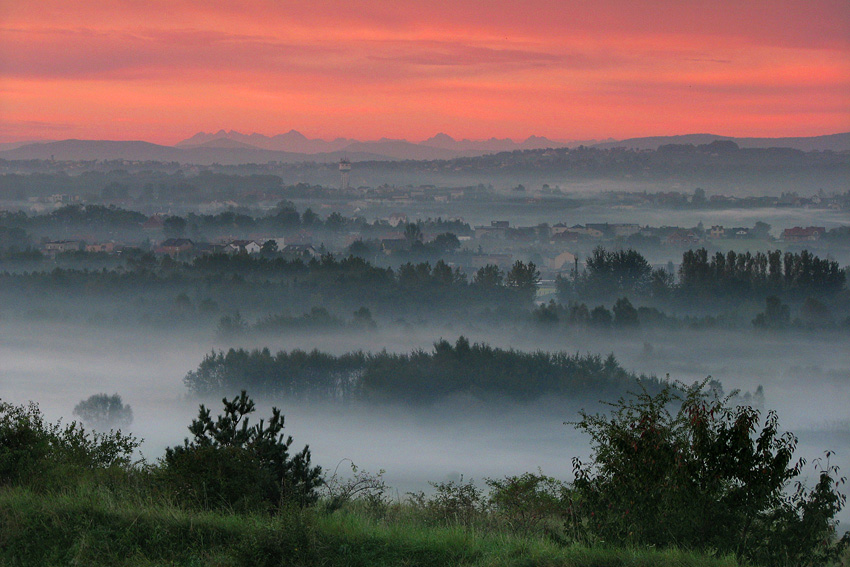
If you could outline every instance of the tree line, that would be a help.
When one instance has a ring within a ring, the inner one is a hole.
[[[362,217],[348,218],[337,212],[333,212],[323,218],[308,207],[300,214],[294,204],[287,200],[282,200],[264,216],[254,216],[242,210],[230,210],[212,214],[189,213],[184,216],[162,215],[162,230],[165,236],[173,238],[185,237],[200,240],[215,236],[237,234],[260,231],[288,234],[303,229],[317,230],[332,233],[347,231],[358,231],[367,238],[384,234],[389,229],[394,229],[386,221],[376,220],[371,223]],[[142,236],[142,226],[150,217],[139,212],[111,205],[87,204],[69,204],[47,213],[30,215],[22,211],[0,211],[0,226],[3,230],[18,229],[40,234],[52,232],[57,234],[82,229],[106,232],[119,231],[123,234],[133,233]],[[468,224],[461,221],[438,218],[429,218],[411,223],[419,232],[448,233],[456,235],[470,235],[473,231]],[[29,242],[22,239],[18,246],[22,250]],[[408,225],[397,227],[401,233]]]
[[[259,317],[288,311],[293,305],[309,311],[313,307],[322,307],[330,311],[349,312],[365,307],[378,316],[395,319],[428,313],[454,313],[459,316],[500,309],[527,309],[533,300],[539,280],[539,272],[533,263],[517,262],[506,272],[494,266],[480,269],[470,280],[464,273],[441,260],[435,263],[407,263],[396,269],[378,267],[359,257],[337,258],[330,254],[308,260],[220,254],[205,255],[188,262],[132,251],[123,256],[124,265],[100,269],[78,269],[56,268],[48,272],[0,272],[0,296],[26,300],[14,302],[17,307],[27,304],[32,308],[44,303],[61,304],[72,310],[87,309],[106,302],[124,313],[143,302],[145,312],[153,314],[165,311],[173,315],[185,314],[185,299],[177,305],[173,297],[185,295],[191,305],[213,306],[224,313],[242,312]],[[71,299],[85,297],[86,303]]]
[[[455,395],[470,395],[487,399],[505,397],[515,400],[531,400],[545,396],[576,397],[620,395],[638,384],[650,391],[658,391],[663,384],[659,379],[627,372],[613,356],[507,350],[480,343],[472,343],[461,335],[454,344],[440,339],[431,351],[417,350],[407,353],[367,353],[360,351],[334,355],[316,350],[308,352],[302,350],[284,351],[272,354],[269,349],[214,351],[205,356],[197,368],[186,375],[184,383],[191,393],[201,396],[224,394],[246,388],[260,395],[293,397],[299,399],[352,401],[359,400],[413,403],[428,403]]]
[[[835,260],[820,258],[807,250],[799,252],[783,252],[776,250],[766,252],[717,252],[712,255],[704,248],[684,251],[676,277],[670,269],[652,267],[645,257],[635,250],[608,250],[598,246],[587,259],[584,271],[568,277],[558,277],[556,284],[560,300],[565,303],[572,299],[611,299],[625,295],[634,298],[693,300],[722,300],[763,299],[768,296],[777,295],[801,299],[807,297],[830,297],[845,290],[846,273]]]

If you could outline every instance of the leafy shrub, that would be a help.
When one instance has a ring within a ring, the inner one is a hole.
[[[561,481],[544,475],[540,471],[536,474],[528,472],[518,476],[509,476],[502,479],[487,479],[486,483],[490,489],[489,502],[495,512],[509,523],[513,530],[523,534],[542,533],[553,534],[559,531],[569,507],[569,490],[567,485]]]
[[[428,523],[443,525],[470,525],[484,517],[487,506],[487,502],[481,489],[475,485],[473,481],[464,482],[462,476],[457,482],[453,481],[439,483],[429,482],[435,493],[428,498],[423,491],[415,493],[409,493],[410,502],[414,509],[422,515]]]
[[[230,400],[223,398],[224,413],[213,420],[208,409],[201,405],[198,418],[188,427],[194,438],[185,440],[182,446],[167,448],[163,461],[165,478],[181,503],[208,508],[228,507],[242,510],[265,509],[291,504],[302,506],[316,502],[317,488],[321,482],[321,468],[310,466],[310,452],[308,447],[291,457],[289,453],[293,438],[283,436],[284,418],[277,408],[272,408],[272,415],[267,424],[262,420],[250,427],[247,415],[255,411],[255,404],[243,389],[240,395]]]
[[[33,404],[19,406],[0,401],[0,485],[22,485],[42,489],[59,488],[83,477],[110,469],[128,469],[131,464],[131,456],[140,443],[136,438],[116,432],[103,433],[87,432],[77,421],[66,425],[46,422],[37,405]]]
[[[835,515],[845,502],[837,488],[844,480],[837,477],[836,467],[821,467],[818,483],[810,490],[798,483],[796,492],[789,490],[791,482],[802,473],[803,461],[792,462],[797,440],[791,433],[781,433],[776,413],[771,412],[762,420],[757,409],[729,404],[731,396],[722,399],[705,391],[708,380],[688,388],[680,384],[681,396],[671,386],[654,396],[644,392],[629,400],[619,399],[610,416],[582,414],[576,426],[592,437],[593,455],[590,464],[574,459],[576,478],[574,485],[577,509],[582,520],[571,525],[578,539],[681,547],[731,553],[754,563],[768,565],[809,565],[813,557],[825,560],[838,554],[842,545],[835,542]]]
[[[122,403],[122,399],[118,394],[108,395],[103,393],[93,395],[77,404],[72,412],[86,424],[96,429],[128,428],[133,422],[133,413],[131,407]]]
[[[383,478],[385,472],[382,468],[376,473],[371,473],[358,467],[350,460],[343,460],[337,467],[333,474],[323,480],[323,491],[327,497],[326,510],[331,511],[336,510],[353,501],[357,501],[365,505],[366,511],[375,516],[381,515],[386,509],[389,502],[387,495],[389,488]],[[339,466],[345,461],[349,463],[351,476],[343,477],[339,472]]]

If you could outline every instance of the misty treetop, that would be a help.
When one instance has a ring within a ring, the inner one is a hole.
[[[113,428],[128,428],[133,422],[133,413],[129,404],[124,404],[118,394],[109,395],[101,392],[79,402],[72,413],[89,426],[101,430],[107,430]]]
[[[299,239],[303,229],[318,236],[332,237],[341,233],[356,232],[364,238],[383,238],[397,230],[385,220],[377,219],[371,223],[361,216],[344,216],[338,212],[332,212],[323,219],[309,207],[300,214],[292,202],[283,199],[270,209],[262,213],[249,214],[248,209],[228,210],[216,213],[203,213],[189,212],[182,216],[171,214],[148,215],[113,205],[91,204],[66,204],[54,210],[40,214],[31,214],[21,211],[0,211],[0,227],[21,229],[38,236],[53,237],[87,234],[93,237],[119,237],[126,242],[140,243],[151,237],[181,238],[186,237],[202,242],[210,238],[232,238],[234,234],[262,233]],[[417,220],[397,229],[418,231],[420,241],[426,234],[438,237],[430,248],[431,252],[459,247],[458,235],[470,235],[474,232],[466,222],[438,217]],[[429,251],[428,245],[418,242],[423,251]],[[147,223],[159,219],[154,225]]]
[[[57,306],[89,316],[97,309],[106,309],[110,318],[139,320],[143,315],[151,320],[190,320],[190,311],[203,316],[219,311],[215,319],[238,311],[254,320],[319,307],[332,314],[350,313],[365,306],[380,321],[420,320],[424,319],[526,321],[540,285],[540,272],[533,262],[516,261],[508,270],[492,264],[481,267],[474,273],[442,260],[434,262],[406,262],[395,268],[381,267],[359,256],[336,257],[327,253],[308,259],[272,255],[210,253],[185,261],[128,248],[110,265],[92,264],[85,268],[56,267],[50,271],[0,272],[0,297],[6,299],[11,311],[22,308],[49,310]],[[578,301],[613,302],[627,296],[637,309],[660,308],[672,314],[677,312],[719,315],[717,309],[764,305],[765,298],[775,296],[796,308],[805,301],[821,310],[832,310],[832,319],[843,322],[850,313],[850,299],[846,287],[846,273],[834,260],[821,258],[809,252],[708,253],[705,249],[684,252],[677,279],[670,269],[654,267],[638,251],[595,249],[587,260],[585,270],[555,279],[558,299],[565,306]],[[577,311],[567,318],[607,326],[605,308],[586,313]],[[802,316],[808,326],[818,326],[818,309],[809,309]],[[615,324],[629,320],[628,305],[622,304]],[[532,317],[545,318],[553,314],[538,310]]]
[[[506,350],[479,343],[471,344],[463,335],[453,344],[441,339],[430,352],[421,350],[400,354],[384,351],[377,353],[351,352],[338,356],[318,351],[283,351],[273,354],[268,349],[256,350],[233,349],[207,354],[196,370],[189,372],[183,380],[187,388],[195,395],[223,394],[245,388],[258,394],[320,400],[343,400],[399,401],[411,403],[427,403],[455,395],[470,395],[486,399],[505,397],[515,400],[530,400],[545,396],[582,397],[621,394],[640,383],[653,392],[662,386],[659,379],[627,372],[612,356]]]
[[[594,296],[601,297],[612,297],[619,294],[647,295],[651,290],[653,281],[660,277],[665,285],[671,283],[663,277],[666,272],[660,269],[653,270],[648,261],[638,252],[631,249],[610,251],[598,246],[586,260],[584,272],[576,275],[574,285],[579,296],[584,297]]]
[[[498,285],[475,278],[471,283],[465,273],[441,260],[436,262],[406,263],[396,269],[378,267],[357,256],[337,258],[330,254],[308,260],[218,253],[201,256],[189,262],[129,251],[124,257],[124,265],[96,270],[56,268],[49,272],[0,273],[0,296],[17,298],[12,303],[33,308],[38,305],[59,303],[69,310],[90,311],[104,307],[132,318],[142,314],[174,319],[187,318],[195,306],[214,305],[226,314],[238,311],[260,318],[298,308],[322,307],[331,312],[352,312],[362,307],[379,316],[392,319],[449,312],[456,317],[488,310],[526,308],[532,303],[539,276],[533,263],[516,262],[507,272],[492,266],[497,275]]]
[[[598,246],[587,259],[585,270],[571,278],[559,277],[556,283],[561,301],[565,302],[573,298],[615,298],[625,294],[634,297],[661,299],[690,299],[732,301],[747,299],[761,299],[770,295],[786,295],[793,298],[828,297],[845,290],[846,274],[835,260],[819,258],[806,249],[798,253],[775,250],[767,252],[717,252],[712,255],[704,248],[684,251],[676,280],[672,273],[662,268],[653,268],[640,253],[631,249],[610,251]]]
[[[836,261],[818,258],[806,249],[798,253],[787,252],[783,254],[778,250],[762,253],[738,253],[731,251],[725,254],[718,252],[710,257],[705,249],[685,251],[679,271],[679,287],[692,295],[741,296],[753,293],[762,294],[786,293],[797,297],[814,296],[830,296],[845,288],[846,274]]]

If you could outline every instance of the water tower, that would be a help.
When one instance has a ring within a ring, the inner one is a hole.
[[[342,158],[339,163],[339,167],[341,178],[341,189],[345,190],[349,189],[349,176],[351,168],[351,162],[346,158]]]

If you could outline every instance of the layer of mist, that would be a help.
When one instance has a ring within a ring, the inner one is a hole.
[[[764,387],[765,410],[776,409],[783,427],[799,435],[798,455],[811,462],[828,449],[837,452],[831,462],[850,470],[850,422],[845,411],[850,401],[850,340],[844,335],[830,335],[828,340],[814,333],[757,333],[746,330],[687,330],[675,332],[646,329],[629,334],[582,332],[552,334],[502,331],[471,327],[387,329],[368,334],[310,334],[253,338],[231,344],[212,339],[191,338],[177,331],[149,332],[60,324],[0,322],[0,398],[13,403],[37,402],[49,418],[71,420],[74,405],[96,392],[118,393],[133,409],[132,433],[144,439],[142,454],[150,460],[162,456],[165,447],[181,443],[201,401],[216,411],[221,401],[190,398],[181,379],[211,350],[233,346],[255,347],[268,346],[272,351],[315,348],[338,355],[352,350],[404,352],[419,348],[429,350],[439,336],[452,340],[461,332],[471,340],[506,348],[605,354],[613,352],[626,370],[692,383],[710,375],[721,382],[726,392]],[[296,445],[310,444],[315,462],[332,471],[345,458],[368,470],[386,469],[386,480],[400,492],[428,489],[428,482],[459,477],[480,479],[541,469],[547,474],[567,479],[572,475],[571,457],[589,455],[589,443],[564,422],[576,419],[580,408],[600,409],[596,400],[541,400],[524,404],[462,397],[442,400],[428,407],[321,403],[306,404],[293,399],[261,399],[257,418],[264,417],[272,404],[282,408]]]

